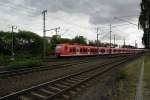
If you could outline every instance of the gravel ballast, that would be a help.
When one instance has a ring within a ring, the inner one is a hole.
[[[22,89],[28,88],[35,85],[49,81],[57,78],[65,76],[72,73],[78,72],[82,70],[84,70],[91,67],[95,65],[95,64],[100,65],[104,62],[107,61],[112,61],[114,59],[118,59],[116,58],[111,58],[107,59],[103,59],[92,61],[88,63],[76,65],[74,65],[67,67],[57,69],[41,71],[37,72],[30,73],[22,75],[10,77],[2,79],[0,79],[0,96],[3,96],[11,93],[14,92],[18,91]]]

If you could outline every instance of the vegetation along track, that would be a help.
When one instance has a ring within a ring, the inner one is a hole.
[[[104,64],[95,66],[95,67],[79,72],[73,74],[60,78],[44,83],[36,86],[16,92],[10,94],[0,98],[0,100],[52,100],[58,98],[60,98],[65,94],[69,95],[70,91],[72,91],[74,89],[79,88],[87,82],[92,79],[93,79],[98,76],[103,74],[104,73],[121,64],[129,60],[129,58],[125,57],[124,58],[114,61],[108,62]],[[130,59],[132,58],[131,56]]]
[[[74,65],[83,64],[89,62],[89,60],[77,60],[75,61],[71,61],[67,63],[61,63],[49,65],[36,67],[28,68],[21,69],[8,71],[4,71],[0,72],[0,77],[4,77],[2,78],[7,77],[11,77],[17,75],[29,73],[39,71],[49,70],[61,68],[66,67],[70,67],[68,66]]]
[[[56,69],[66,67],[68,67],[72,65],[75,65],[87,63],[91,60],[98,59],[100,59],[100,57],[94,57],[96,58],[92,57],[91,58],[87,58],[83,59],[79,58],[81,59],[73,59],[71,60],[73,61],[69,60],[71,62],[58,63],[49,65],[36,67],[28,68],[21,69],[8,71],[4,71],[0,72],[0,76],[1,78],[8,77],[12,77],[12,76],[24,74],[34,72],[48,70]],[[116,58],[119,56],[115,56],[113,57],[108,57],[111,58]],[[93,58],[95,59],[92,59]]]

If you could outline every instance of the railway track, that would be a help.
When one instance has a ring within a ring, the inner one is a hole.
[[[108,62],[101,65],[96,65],[95,67],[87,69],[83,71],[72,74],[67,76],[50,81],[39,85],[16,92],[10,94],[0,98],[0,100],[51,100],[61,98],[65,95],[70,95],[70,93],[74,91],[74,89],[80,88],[80,87],[84,86],[84,84],[98,76],[103,74],[123,63],[129,60],[129,58],[125,58],[127,57],[117,60]],[[131,56],[130,60],[132,58]]]
[[[77,59],[73,61],[64,63],[60,63],[44,66],[34,67],[30,68],[26,68],[17,70],[5,71],[0,72],[0,76],[1,78],[10,77],[17,75],[25,74],[35,72],[47,70],[51,70],[56,69],[67,67],[74,65],[84,64],[85,63],[89,63],[90,60],[93,60],[91,57],[91,59],[87,59],[87,58],[82,60],[80,59],[77,60]],[[94,59],[95,60],[100,58],[97,57],[95,58]],[[114,56],[116,57],[112,57],[112,58],[116,58],[119,56]]]
[[[73,65],[83,64],[88,62],[88,60],[84,60],[82,61],[75,61],[68,63],[54,64],[46,66],[41,66],[37,67],[27,68],[17,70],[5,71],[0,72],[0,77],[8,77],[18,75],[29,73],[34,72],[48,70],[56,69],[65,67]]]

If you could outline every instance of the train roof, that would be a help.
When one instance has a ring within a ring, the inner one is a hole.
[[[61,45],[65,46],[66,45],[70,47],[75,47],[76,46],[81,47],[85,48],[84,47],[97,48],[96,46],[82,45],[84,44],[79,45],[81,44],[69,44],[65,43],[63,44],[58,44],[56,45]],[[142,48],[110,48],[113,49],[122,49],[120,50],[124,49],[128,50],[126,49],[133,50],[146,50]],[[109,47],[97,47],[99,48],[110,49]]]

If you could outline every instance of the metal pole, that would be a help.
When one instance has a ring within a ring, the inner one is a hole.
[[[124,47],[126,44],[125,38],[124,37]]]
[[[97,27],[97,48],[98,46],[98,39],[99,33],[98,35],[99,29]]]
[[[136,39],[135,41],[135,48],[137,48]]]
[[[16,29],[18,28],[13,26],[11,27],[12,31],[12,33],[11,40],[12,38],[11,47],[11,52],[12,56],[11,60],[14,60],[14,54],[15,56],[14,49],[14,29]]]
[[[114,48],[115,46],[115,33],[114,35]]]
[[[60,28],[61,27],[57,27],[56,29],[55,27],[56,35],[56,45],[58,42],[58,31]]]
[[[112,27],[110,23],[110,49],[111,47],[111,34],[112,30],[111,27]]]
[[[46,39],[45,41],[46,37],[45,38],[46,34],[45,19],[45,15],[47,12],[47,10],[45,10],[42,12],[43,16],[43,56],[45,59],[46,53]]]
[[[14,31],[13,33],[14,26],[12,26],[12,44],[11,48],[12,54],[12,60],[14,60]]]

